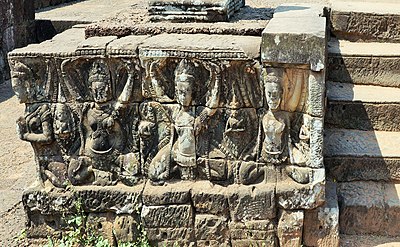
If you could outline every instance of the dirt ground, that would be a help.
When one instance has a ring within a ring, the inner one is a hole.
[[[19,241],[18,238],[21,234],[25,225],[25,216],[21,200],[23,191],[25,189],[35,182],[36,171],[33,154],[33,150],[30,144],[19,139],[16,133],[16,119],[24,113],[24,107],[14,95],[9,81],[0,85],[0,165],[1,169],[0,176],[0,246],[26,246],[25,240]]]

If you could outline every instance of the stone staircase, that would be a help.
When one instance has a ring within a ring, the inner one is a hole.
[[[399,224],[400,214],[400,114],[400,8],[400,4],[390,3],[386,4],[378,3],[337,2],[332,5],[331,17],[332,33],[335,37],[330,40],[328,47],[328,75],[327,92],[328,104],[325,125],[325,164],[327,171],[327,176],[338,182],[338,196],[340,211],[340,231],[344,238],[348,235],[378,235],[390,237],[400,236]],[[343,246],[355,246],[348,242],[345,245],[342,240]],[[353,238],[354,242],[358,242],[357,238]]]

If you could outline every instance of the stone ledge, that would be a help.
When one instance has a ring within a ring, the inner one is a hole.
[[[393,181],[400,181],[400,159],[396,158],[385,158],[341,157],[334,158],[325,158],[325,165],[327,172],[327,176],[335,179],[340,182],[365,181],[373,181],[377,182],[382,181],[388,182]]]
[[[398,144],[400,140],[400,132],[372,131],[351,130],[343,129],[325,129],[325,157],[360,157],[383,158],[399,158],[398,148]]]
[[[261,47],[261,59],[263,63],[271,63],[303,65],[309,65],[313,71],[320,71],[325,69],[326,49],[326,19],[323,17],[304,17],[300,19],[283,17],[273,18],[268,24],[262,35],[263,39]]]
[[[328,79],[332,81],[346,83],[381,86],[392,87],[400,87],[399,78],[400,65],[399,52],[400,44],[386,43],[387,44],[373,43],[354,43],[343,41],[331,40],[329,44],[328,73]]]
[[[367,182],[356,182],[340,183],[338,187],[338,194],[340,210],[340,225],[341,233],[346,234],[373,234],[389,236],[397,236],[399,233],[399,212],[400,207],[399,194],[400,188],[398,184],[387,183]]]
[[[335,1],[332,5],[331,17],[332,31],[335,36],[340,39],[347,39],[351,41],[365,41],[369,42],[373,41],[382,42],[400,42],[399,28],[400,24],[400,8],[398,3],[387,3],[383,4],[379,3],[368,3]]]
[[[151,21],[161,21],[184,22],[191,22],[195,21],[200,22],[210,22],[225,21],[229,20],[234,13],[244,6],[244,0],[214,0],[190,1],[180,1],[178,2],[166,0],[151,0],[149,3],[149,13]]]
[[[23,48],[17,49],[9,53],[9,58],[28,57],[47,57],[51,58],[81,56],[129,56],[134,57],[138,55],[146,57],[189,57],[212,59],[237,59],[242,60],[251,59],[255,59],[259,57],[259,45],[262,39],[258,37],[251,37],[226,35],[186,34],[162,34],[154,36],[129,36],[119,39],[115,36],[109,36],[95,37],[84,39],[82,28],[73,28],[55,36],[51,41],[46,41],[40,44],[34,44]],[[137,53],[139,48],[139,54]]]
[[[255,59],[259,57],[259,48],[261,40],[259,37],[233,36],[227,35],[185,34],[163,34],[151,37],[143,42],[143,44],[139,46],[139,53],[141,57],[193,57],[207,59]]]
[[[388,131],[400,131],[400,100],[398,96],[400,93],[400,88],[360,85],[336,82],[327,82],[327,95],[328,99],[327,112],[325,120],[325,126],[331,128],[341,128],[350,129]]]

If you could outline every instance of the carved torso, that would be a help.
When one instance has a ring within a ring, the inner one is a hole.
[[[195,166],[195,146],[194,123],[194,116],[190,111],[186,111],[181,108],[177,113],[175,117],[175,127],[177,134],[177,139],[174,150],[175,150],[175,160],[179,165],[184,166]]]
[[[89,109],[87,110],[86,117],[84,120],[84,124],[86,132],[86,140],[85,153],[93,155],[99,155],[111,153],[115,149],[120,149],[123,142],[124,137],[120,124],[113,116],[113,105],[111,104],[99,105],[91,104]]]
[[[276,163],[280,161],[276,159],[280,159],[285,160],[284,154],[287,136],[287,131],[288,127],[287,125],[285,116],[283,112],[273,112],[269,111],[265,115],[262,120],[262,125],[264,133],[264,140],[262,148],[261,156],[264,161]]]

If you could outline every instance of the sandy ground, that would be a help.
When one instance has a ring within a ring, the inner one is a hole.
[[[18,117],[24,113],[24,106],[18,102],[12,91],[10,82],[0,84],[0,168],[1,166],[0,175],[0,246],[26,246],[25,241],[17,241],[24,228],[26,219],[21,201],[23,190],[35,181],[36,172],[33,154],[33,150],[28,142],[21,141],[16,134],[15,122]]]

